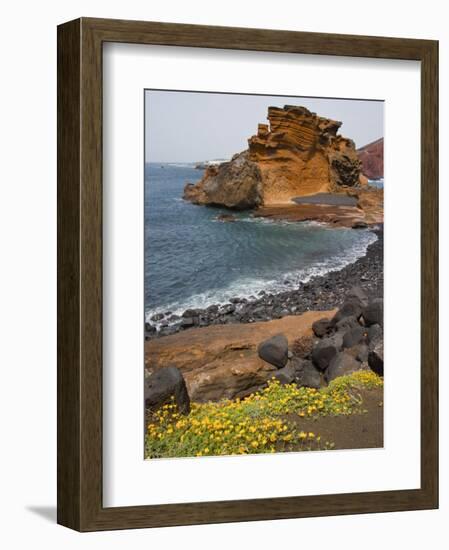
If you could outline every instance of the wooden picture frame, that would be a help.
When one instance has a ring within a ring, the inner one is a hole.
[[[438,507],[438,221],[438,42],[425,40],[357,36],[115,20],[82,18],[58,26],[58,397],[58,523],[80,531],[152,527],[411,510],[429,509]],[[276,52],[414,60],[421,61],[421,396],[421,489],[208,502],[105,508],[102,502],[102,46],[104,42],[166,45]]]

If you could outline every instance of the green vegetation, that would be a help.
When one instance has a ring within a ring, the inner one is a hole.
[[[316,450],[332,448],[332,443],[322,441],[318,433],[300,430],[299,418],[333,415],[360,414],[364,412],[360,390],[379,388],[383,386],[383,380],[371,371],[363,370],[337,379],[330,383],[328,387],[318,390],[307,388],[299,388],[294,384],[282,385],[274,379],[263,389],[242,400],[225,400],[215,403],[192,403],[191,413],[187,416],[181,416],[173,402],[165,405],[155,413],[147,428],[145,451],[146,458],[230,455],[275,452],[293,450]],[[291,421],[292,415],[296,417],[296,422]]]

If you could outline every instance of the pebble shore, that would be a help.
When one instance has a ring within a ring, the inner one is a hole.
[[[307,311],[331,310],[341,305],[348,290],[355,286],[360,286],[371,298],[383,297],[383,226],[377,226],[373,231],[378,237],[376,241],[368,246],[366,255],[338,271],[330,272],[325,275],[312,278],[306,283],[300,283],[297,289],[273,294],[262,291],[251,299],[235,297],[229,303],[222,305],[214,304],[205,309],[190,309],[183,312],[182,316],[176,316],[169,312],[153,316],[149,323],[145,323],[145,339],[161,337],[194,327],[233,323],[250,323],[282,318],[288,315],[299,315]]]

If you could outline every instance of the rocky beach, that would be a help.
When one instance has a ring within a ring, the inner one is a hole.
[[[314,277],[307,282],[300,284],[297,289],[273,294],[262,291],[251,299],[236,296],[225,304],[214,304],[204,309],[187,309],[180,315],[175,315],[169,311],[157,314],[145,325],[145,335],[146,341],[196,327],[236,323],[251,323],[281,318],[290,315],[298,315],[311,310],[331,310],[341,305],[348,290],[352,287],[358,285],[370,296],[374,298],[383,296],[383,228],[379,226],[372,230],[378,238],[373,244],[369,245],[365,256],[338,271],[328,273],[323,276]]]

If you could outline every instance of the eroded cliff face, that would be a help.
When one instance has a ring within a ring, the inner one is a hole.
[[[384,178],[384,142],[383,137],[377,140],[364,146],[357,151],[359,158],[362,163],[362,172],[367,178],[374,179]]]
[[[303,107],[287,106],[283,108],[270,107],[268,111],[269,125],[260,124],[256,135],[249,139],[249,159],[258,163],[263,178],[263,204],[288,202],[292,197],[323,192],[337,192],[344,187],[353,187],[359,184],[360,166],[353,141],[337,135],[341,122],[320,117]]]
[[[236,209],[246,209],[266,205],[288,203],[294,197],[322,192],[340,192],[363,185],[365,181],[361,174],[361,165],[353,141],[336,134],[343,123],[320,117],[303,107],[285,105],[284,108],[271,107],[267,110],[269,124],[259,124],[257,134],[248,139],[248,150],[234,156],[230,162],[208,168],[200,182],[186,185],[184,198],[198,204],[218,205]]]

